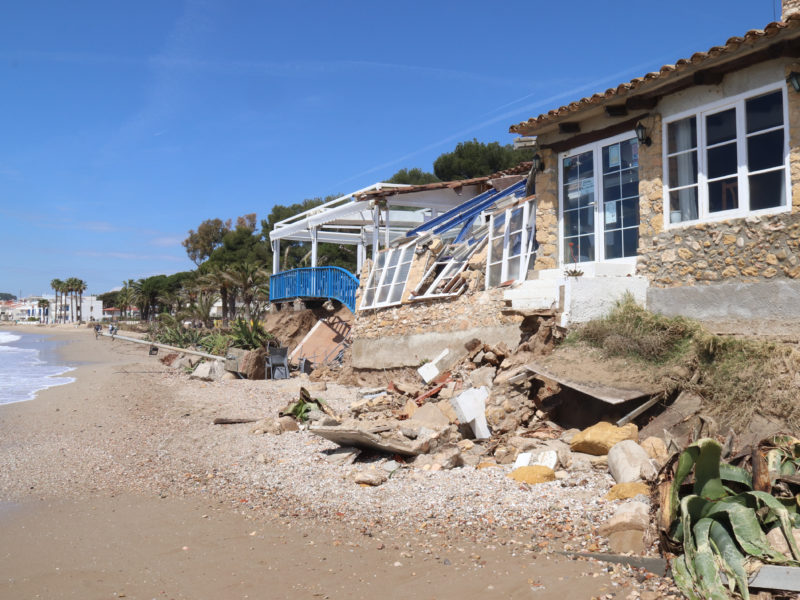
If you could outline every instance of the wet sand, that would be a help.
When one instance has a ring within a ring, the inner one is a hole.
[[[176,474],[164,470],[158,459],[166,433],[158,428],[161,415],[172,409],[176,375],[146,354],[146,347],[95,339],[90,330],[36,328],[35,333],[45,333],[70,342],[60,348],[66,358],[78,364],[75,383],[45,390],[33,401],[0,406],[0,599],[35,598],[442,598],[589,598],[607,594],[625,598],[636,581],[607,572],[601,563],[569,560],[555,555],[536,554],[503,538],[492,544],[455,531],[446,541],[439,536],[396,534],[379,525],[294,517],[245,503],[238,507],[211,492],[171,487]]]

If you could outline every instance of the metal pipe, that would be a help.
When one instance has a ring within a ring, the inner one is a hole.
[[[104,337],[109,337],[113,339],[118,339],[135,343],[145,344],[150,346],[154,346],[165,349],[187,354],[191,354],[205,358],[217,360],[225,360],[225,357],[217,356],[202,352],[186,349],[140,339],[117,335],[113,335],[106,333],[100,333]]]

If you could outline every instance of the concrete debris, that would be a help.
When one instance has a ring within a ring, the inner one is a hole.
[[[386,437],[362,429],[349,427],[341,425],[336,427],[312,426],[310,432],[342,446],[353,446],[359,448],[406,456],[413,456],[430,451],[432,445],[438,439],[436,433],[428,429],[423,428],[425,434],[420,435],[414,440],[410,440],[398,432],[398,438]]]
[[[325,459],[332,464],[342,466],[352,464],[361,453],[360,449],[353,447],[340,447],[333,450],[329,451]]]
[[[408,422],[434,429],[450,426],[450,420],[439,408],[438,406],[432,403],[427,403],[415,410]]]
[[[374,469],[371,469],[357,473],[354,478],[355,483],[370,486],[379,486],[388,480],[388,476],[385,472]]]
[[[623,440],[612,447],[608,454],[608,468],[612,476],[617,483],[627,483],[642,480],[653,480],[658,473],[647,453],[639,444],[632,440]]]
[[[219,361],[206,361],[201,363],[195,368],[194,372],[190,375],[190,379],[197,379],[207,381],[215,381],[221,377],[223,370],[218,362]]]
[[[469,376],[470,381],[474,387],[485,387],[489,389],[492,387],[496,372],[496,368],[490,365],[485,365],[471,372]]]
[[[288,432],[299,431],[299,427],[294,417],[288,416],[279,417],[278,421],[281,427],[282,432]]]
[[[420,367],[417,371],[426,384],[434,380],[440,373],[439,363],[445,359],[449,353],[449,349],[444,349],[436,358]]]
[[[472,388],[463,392],[451,402],[461,423],[470,425],[474,434],[476,439],[487,439],[492,436],[486,421],[486,406],[485,402],[489,395],[486,387]]]

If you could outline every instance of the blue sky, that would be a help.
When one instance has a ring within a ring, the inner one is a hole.
[[[403,166],[432,170],[432,160],[465,139],[510,143],[509,125],[642,74],[770,22],[781,11],[778,0],[645,0],[635,3],[585,1],[421,2],[364,2],[196,0],[39,2],[4,3],[0,16],[0,290],[27,295],[48,292],[50,279],[74,276],[86,280],[91,293],[103,293],[127,279],[191,269],[180,241],[205,218],[232,218],[252,211],[265,218],[273,205],[351,191],[388,177]]]

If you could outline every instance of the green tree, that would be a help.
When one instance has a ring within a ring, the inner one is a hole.
[[[441,180],[433,173],[425,172],[418,168],[407,169],[403,168],[396,172],[391,178],[387,180],[387,183],[414,185],[419,185],[438,182]]]
[[[55,322],[59,321],[60,314],[59,307],[59,301],[61,290],[63,286],[63,281],[58,278],[51,280],[50,285],[55,293]]]
[[[198,266],[211,255],[213,251],[223,243],[223,239],[226,234],[231,231],[231,220],[224,221],[217,218],[204,221],[198,226],[197,231],[191,230],[188,233],[188,237],[181,243],[185,248],[190,259]]]
[[[515,150],[511,144],[502,145],[497,142],[485,144],[475,139],[459,143],[453,152],[445,153],[439,156],[434,163],[434,171],[437,177],[444,181],[460,180],[489,175],[515,166],[531,158],[531,150]]]
[[[85,292],[88,286],[87,286],[86,282],[80,279],[76,279],[75,284],[75,291],[78,295],[77,307],[78,309],[78,320],[80,324],[83,320],[82,308],[82,298],[83,292]]]
[[[18,298],[16,296],[10,293],[0,293],[0,301],[10,301],[15,300]]]

